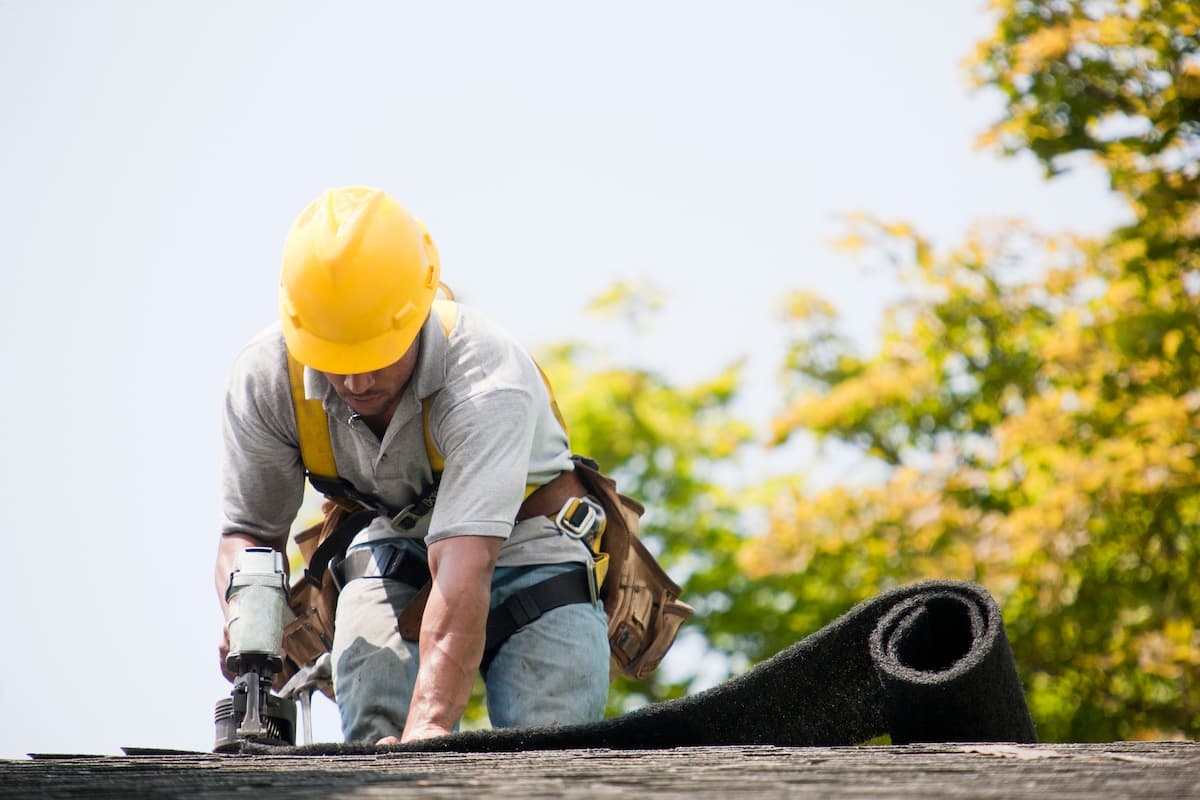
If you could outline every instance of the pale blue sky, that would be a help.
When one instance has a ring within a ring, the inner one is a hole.
[[[1005,161],[973,151],[973,138],[1000,109],[996,95],[970,93],[958,64],[988,27],[981,3],[954,0],[811,2],[214,2],[0,0],[0,249],[6,281],[0,325],[6,375],[3,485],[7,526],[8,656],[0,667],[0,758],[36,751],[114,753],[122,745],[210,749],[213,703],[229,689],[215,667],[220,620],[210,578],[215,539],[218,412],[227,366],[246,338],[273,318],[282,238],[297,211],[327,186],[361,183],[383,186],[426,221],[442,252],[445,280],[531,345],[584,337],[687,380],[749,353],[747,410],[762,422],[776,403],[773,381],[782,341],[773,303],[785,288],[816,288],[842,305],[853,335],[867,343],[894,288],[886,275],[862,273],[823,244],[839,233],[836,215],[856,209],[913,222],[943,245],[953,243],[976,217],[1021,215],[1050,230],[1102,231],[1122,213],[1094,170],[1045,184],[1030,160]],[[672,302],[648,337],[635,342],[579,315],[586,301],[616,279],[638,277],[658,283]]]

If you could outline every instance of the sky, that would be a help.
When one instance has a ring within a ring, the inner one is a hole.
[[[846,330],[867,348],[897,287],[887,274],[864,272],[828,247],[848,211],[911,222],[942,247],[956,243],[974,219],[1019,216],[1046,230],[1098,233],[1123,217],[1100,172],[1085,166],[1048,184],[1030,158],[1005,159],[974,149],[974,139],[1002,110],[997,94],[971,91],[960,63],[990,26],[982,3],[953,0],[811,2],[807,0],[411,2],[0,0],[0,337],[5,377],[0,485],[6,511],[7,657],[0,661],[0,759],[36,752],[117,753],[122,746],[212,749],[212,707],[230,688],[216,669],[221,619],[211,579],[217,531],[219,414],[228,366],[245,341],[274,319],[282,242],[293,217],[326,187],[361,184],[383,187],[426,222],[441,251],[444,281],[532,347],[579,339],[683,381],[700,379],[743,355],[748,359],[743,409],[761,425],[780,404],[774,378],[782,354],[779,299],[787,289],[818,290],[842,308]],[[648,280],[667,295],[667,307],[640,338],[584,315],[588,302],[617,280]],[[336,737],[336,714],[328,703],[316,707],[318,740]]]

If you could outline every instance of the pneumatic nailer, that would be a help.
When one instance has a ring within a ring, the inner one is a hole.
[[[216,735],[215,752],[234,750],[242,741],[278,745],[294,745],[296,737],[296,702],[272,693],[272,680],[282,669],[282,630],[288,595],[287,580],[280,553],[270,548],[254,547],[245,550],[237,557],[226,594],[229,611],[228,621],[230,649],[226,661],[226,667],[236,675],[230,697],[218,701],[215,713]]]

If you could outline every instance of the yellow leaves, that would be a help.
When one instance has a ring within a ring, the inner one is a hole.
[[[864,237],[857,233],[851,232],[837,239],[831,240],[829,243],[832,248],[846,253],[852,256],[856,256],[866,248],[868,243]]]
[[[1104,297],[1104,305],[1109,312],[1118,312],[1129,307],[1136,302],[1142,291],[1141,284],[1135,279],[1130,278],[1112,282],[1108,287]]]
[[[1130,430],[1125,439],[1109,443],[1101,452],[1113,461],[1119,461],[1123,468],[1120,476],[1127,491],[1153,492],[1171,488],[1193,485],[1197,482],[1197,446],[1193,438],[1191,415],[1187,399],[1162,396],[1152,396],[1140,399],[1129,408],[1123,416]]]
[[[1068,26],[1059,25],[1038,30],[1014,48],[1014,59],[1015,71],[1022,73],[1029,73],[1037,70],[1042,62],[1058,60],[1066,54],[1072,43],[1072,31]]]
[[[915,258],[918,266],[926,270],[932,266],[933,258],[932,250],[925,239],[917,238],[915,248]]]
[[[768,505],[769,530],[766,535],[746,542],[738,555],[739,565],[752,577],[820,570],[827,580],[831,569],[844,572],[844,579],[875,586],[937,575],[967,579],[976,578],[979,555],[972,538],[976,531],[993,528],[986,515],[976,509],[963,507],[943,497],[941,480],[904,467],[893,472],[886,485],[850,489],[838,487],[806,496],[797,484]]]
[[[1176,0],[1170,4],[1170,10],[1175,30],[1182,36],[1195,37],[1200,31],[1200,11],[1192,0]]]
[[[1182,61],[1177,84],[1180,96],[1189,99],[1194,99],[1200,97],[1200,60],[1193,58]]]
[[[937,372],[933,365],[926,361],[912,363],[879,363],[859,376],[839,383],[825,395],[806,395],[772,420],[772,442],[778,443],[796,428],[808,428],[818,431],[851,426],[853,422],[862,418],[872,409],[889,405],[905,405],[913,403],[937,390]]]
[[[1045,286],[1048,292],[1055,296],[1064,295],[1078,286],[1080,277],[1077,271],[1072,269],[1052,269],[1047,272],[1045,279]]]
[[[591,313],[602,319],[623,319],[640,332],[647,326],[649,318],[663,307],[666,297],[663,291],[648,281],[637,279],[617,282],[591,301],[587,309]]]
[[[997,125],[988,128],[976,136],[974,143],[974,148],[978,150],[987,150],[999,146],[1001,140],[1002,126]]]
[[[1077,313],[1072,312],[1062,318],[1056,336],[1046,338],[1041,344],[1040,350],[1042,359],[1052,363],[1066,371],[1076,372],[1083,364],[1086,356],[1085,340]]]
[[[1128,264],[1145,258],[1147,254],[1147,243],[1145,239],[1139,238],[1130,238],[1110,246],[1107,250],[1107,255],[1121,263]]]
[[[974,147],[979,150],[998,148],[1004,151],[1017,149],[1021,142],[1025,141],[1029,124],[1026,114],[1021,114],[1013,117],[1001,120],[986,129],[975,138]]]
[[[1132,650],[1136,655],[1138,669],[1145,673],[1173,680],[1183,680],[1200,665],[1200,636],[1191,620],[1184,619],[1168,620],[1161,629],[1149,631],[1135,638],[1132,643]]]
[[[814,292],[805,290],[787,292],[784,301],[784,308],[786,316],[791,320],[800,322],[812,320],[835,319],[838,315],[836,308],[829,302]]]
[[[1109,15],[1090,26],[1091,39],[1097,44],[1105,48],[1110,48],[1130,44],[1134,21],[1126,17],[1113,15]]]
[[[1108,520],[1134,498],[1179,491],[1200,483],[1196,462],[1198,452],[1186,399],[1154,395],[1132,402],[1122,414],[1120,406],[1099,405],[1096,393],[1081,391],[1064,406],[1065,394],[1053,394],[1030,400],[1027,411],[1008,420],[997,431],[1003,463],[1019,461],[1024,475],[1018,486],[1025,503],[1011,512],[1005,521],[1016,561],[1046,556],[1062,564],[1097,534],[1107,531]],[[1121,413],[1120,432],[1080,444],[1080,435],[1089,428],[1076,415],[1088,418],[1099,413]]]
[[[910,224],[898,221],[884,222],[867,213],[855,212],[844,216],[846,229],[843,235],[828,242],[830,247],[857,259],[868,253],[892,265],[905,266],[910,252],[916,264],[927,268],[933,259],[929,242],[919,235]]]

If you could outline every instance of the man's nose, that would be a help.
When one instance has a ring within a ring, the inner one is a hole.
[[[360,373],[345,376],[344,384],[347,390],[353,394],[362,394],[368,391],[374,385],[375,381],[372,373]]]

